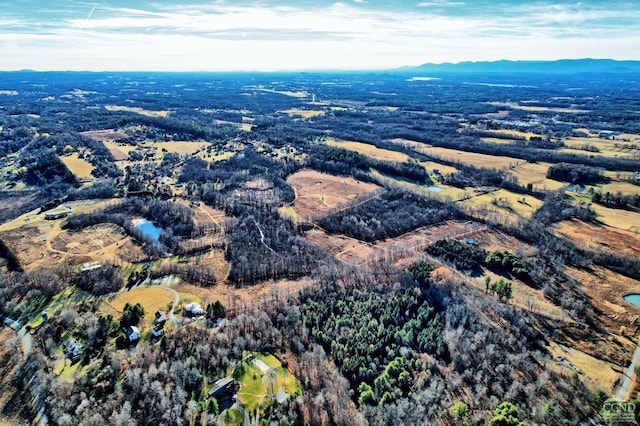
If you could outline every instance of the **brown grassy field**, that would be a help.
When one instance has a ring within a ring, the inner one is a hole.
[[[597,204],[593,204],[592,207],[597,213],[597,220],[609,226],[620,229],[635,232],[640,232],[640,213],[617,209],[608,208]]]
[[[624,300],[625,295],[639,292],[640,281],[625,276],[599,266],[594,266],[589,270],[583,270],[572,267],[567,268],[568,274],[576,279],[588,295],[594,307],[601,311],[605,315],[598,315],[599,320],[607,327],[608,331],[634,340],[640,330],[640,308]]]
[[[291,175],[287,178],[287,182],[293,186],[296,194],[296,198],[293,207],[297,214],[304,217],[311,217],[328,211],[337,206],[349,203],[364,195],[381,188],[374,184],[358,181],[350,177],[342,177],[334,175],[325,174],[311,169],[303,169]]]
[[[122,139],[128,137],[125,133],[111,129],[106,130],[97,130],[81,132],[81,134],[85,136],[100,142],[113,141],[118,139]]]
[[[111,314],[115,317],[119,317],[123,310],[126,303],[133,305],[139,303],[143,306],[145,313],[145,321],[149,326],[153,321],[154,315],[156,311],[160,310],[167,312],[174,301],[174,295],[169,290],[158,287],[139,287],[119,294],[112,299],[104,302],[100,310]]]
[[[606,361],[594,357],[577,349],[555,343],[551,341],[548,347],[554,359],[562,357],[582,372],[581,378],[587,385],[591,389],[602,389],[608,392],[612,392],[614,388],[614,384],[621,376],[619,372],[613,369],[618,367]],[[566,366],[562,366],[553,361],[549,361],[548,367],[562,373],[567,374],[571,372]]]
[[[538,106],[534,104],[532,105],[521,105],[517,103],[511,102],[488,102],[488,104],[516,109],[531,112],[548,112],[571,113],[586,113],[590,111],[586,110],[582,110],[573,108],[559,108]]]
[[[603,193],[610,192],[613,194],[617,194],[619,192],[625,195],[634,195],[640,193],[640,186],[628,182],[620,181],[614,181],[600,186],[599,191]],[[615,175],[617,173],[611,173]]]
[[[592,155],[608,157],[632,157],[640,154],[640,149],[628,149],[623,147],[622,145],[629,144],[629,142],[595,137],[569,137],[564,139],[564,143],[567,148],[562,149],[563,152],[574,152],[581,155]],[[584,145],[590,145],[598,148],[600,152],[593,153],[576,149]],[[615,147],[617,143],[619,147]]]
[[[382,174],[375,170],[372,170],[369,174],[379,182],[391,188],[395,188],[408,191],[420,195],[438,199],[444,201],[456,201],[471,196],[473,193],[471,189],[466,190],[451,186],[440,184],[436,186],[443,189],[443,191],[439,192],[430,191],[426,185],[420,185],[410,182],[398,179]]]
[[[519,159],[503,156],[495,156],[468,152],[454,149],[434,147],[420,149],[420,152],[439,158],[471,165],[478,167],[490,168],[494,168],[502,170],[508,170],[520,164],[524,163],[524,161]]]
[[[162,149],[168,152],[179,154],[185,154],[190,155],[195,153],[207,147],[210,143],[205,142],[177,141],[173,141],[169,142],[146,142],[137,145],[140,147],[147,148],[153,147],[157,149],[157,156],[161,156]]]
[[[547,163],[524,163],[509,171],[508,174],[516,177],[519,183],[522,185],[532,184],[534,189],[538,189],[557,190],[567,185],[561,182],[546,178],[546,173],[551,164]]]
[[[49,269],[53,266],[69,265],[74,266],[88,261],[111,262],[117,259],[127,262],[140,260],[143,256],[140,246],[127,237],[122,228],[111,224],[101,224],[76,232],[63,231],[60,226],[65,219],[51,220],[44,220],[44,214],[38,214],[34,211],[23,215],[12,221],[0,225],[0,236],[17,256],[24,268],[28,270],[40,269]],[[94,211],[105,206],[109,201],[81,202],[68,203],[63,206],[71,206],[74,213],[84,213]]]
[[[575,219],[559,222],[555,228],[555,234],[564,237],[571,241],[579,247],[590,249],[606,248],[621,253],[625,253],[632,256],[640,256],[640,237],[637,233],[618,229],[603,225],[596,225]]]
[[[523,217],[527,218],[531,216],[533,212],[542,206],[543,202],[535,197],[518,194],[503,189],[476,196],[462,202],[471,207],[478,208],[509,215],[514,214],[519,217]],[[495,199],[498,205],[492,203]]]
[[[359,142],[339,140],[331,138],[327,138],[326,143],[329,145],[357,152],[368,157],[380,160],[403,162],[408,161],[410,157],[405,153],[378,148],[376,146]]]
[[[318,110],[310,110],[295,108],[291,108],[291,109],[279,111],[293,117],[298,116],[304,118],[309,118],[324,115],[324,111]]]
[[[499,144],[513,144],[519,142],[518,140],[514,139],[509,139],[494,137],[484,137],[480,138],[483,142]]]
[[[361,265],[372,259],[377,258],[385,254],[396,253],[414,252],[440,239],[474,235],[484,229],[480,224],[469,222],[447,221],[439,224],[420,228],[397,237],[371,243],[366,243],[353,238],[342,235],[330,235],[319,229],[315,229],[307,233],[306,238],[311,242],[329,252],[345,263]]]
[[[104,141],[103,143],[111,153],[116,161],[126,160],[128,158],[129,152],[133,151],[137,147],[132,145],[126,144],[121,144],[111,141]]]
[[[91,173],[95,167],[91,164],[85,160],[80,158],[78,153],[74,153],[70,155],[60,156],[61,160],[70,171],[80,179],[92,179]]]
[[[147,110],[142,108],[137,107],[133,107],[113,105],[106,105],[105,108],[110,111],[124,111],[136,113],[142,115],[153,117],[158,117],[165,118],[169,115],[169,111],[164,110],[160,111]]]

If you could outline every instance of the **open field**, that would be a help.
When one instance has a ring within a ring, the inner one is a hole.
[[[54,265],[67,265],[74,266],[88,261],[111,262],[118,258],[126,262],[135,261],[140,261],[143,256],[140,246],[133,242],[119,226],[111,224],[99,224],[80,231],[70,232],[59,228],[64,219],[50,220],[44,220],[44,214],[37,214],[35,210],[0,226],[0,236],[16,255],[25,269],[30,270],[41,268],[47,269]],[[67,203],[62,206],[70,206],[74,211],[83,213],[93,211],[104,206],[108,201],[99,202],[81,202]]]
[[[104,141],[103,143],[109,150],[116,161],[126,160],[128,157],[128,153],[136,149],[136,146],[128,144],[123,144],[117,143],[113,141]]]
[[[405,162],[409,160],[410,157],[406,154],[401,152],[378,148],[374,145],[353,141],[349,141],[339,140],[331,138],[327,138],[326,143],[329,145],[353,151],[374,159],[381,160],[401,162]]]
[[[250,353],[245,356],[244,361],[236,369],[233,375],[240,383],[241,388],[238,394],[239,401],[243,403],[247,412],[254,412],[264,402],[275,395],[279,391],[283,391],[290,395],[297,393],[301,390],[300,384],[295,377],[290,374],[289,371],[283,368],[281,362],[271,354],[255,353]],[[260,367],[267,367],[266,371]]]
[[[514,193],[500,188],[499,190],[476,196],[462,202],[462,204],[473,207],[508,215],[514,214],[519,217],[523,217],[527,218],[531,216],[533,212],[543,205],[543,201],[533,197]]]
[[[96,130],[81,132],[81,134],[85,136],[100,142],[115,141],[115,140],[127,138],[127,136],[125,133],[111,129],[106,130]]]
[[[389,187],[408,191],[420,195],[445,201],[457,201],[472,196],[473,192],[471,188],[467,190],[451,186],[440,184],[436,185],[443,190],[438,192],[427,189],[429,188],[425,185],[420,185],[393,177],[382,174],[376,170],[371,170],[370,175],[377,181]]]
[[[308,91],[290,91],[282,90],[268,89],[261,85],[259,86],[248,86],[247,89],[251,89],[264,92],[271,93],[280,94],[286,96],[297,98],[304,98],[308,96]]]
[[[340,205],[346,204],[380,188],[379,186],[371,183],[357,181],[351,177],[342,177],[323,173],[309,169],[303,169],[287,177],[287,182],[292,185],[296,193],[296,197],[293,208],[298,215],[306,218],[327,212]]]
[[[614,385],[621,375],[615,368],[619,369],[620,367],[592,356],[577,349],[558,344],[554,342],[550,342],[549,349],[554,359],[549,366],[557,371],[572,371],[563,363],[559,363],[554,360],[565,359],[569,364],[578,368],[581,373],[581,377],[591,389],[602,389],[608,392],[613,391]]]
[[[597,220],[612,227],[624,230],[628,230],[634,232],[640,232],[640,213],[625,210],[608,208],[595,203],[591,205],[597,214]]]
[[[173,293],[166,289],[158,287],[138,287],[119,294],[109,301],[105,301],[100,309],[106,312],[114,315],[114,318],[118,318],[124,309],[126,303],[133,305],[139,303],[143,306],[145,313],[145,321],[148,325],[153,323],[154,315],[156,311],[160,310],[167,312],[174,301],[174,297]]]
[[[568,151],[583,155],[598,155],[606,157],[631,157],[640,155],[640,146],[638,146],[637,142],[628,142],[606,138],[590,137],[567,137],[563,142],[568,149],[563,149],[564,152]],[[600,151],[593,153],[586,151],[578,150],[578,148],[584,146],[592,146],[598,149]],[[636,148],[635,149],[630,146],[635,144]]]
[[[597,189],[604,194],[604,193],[609,192],[613,194],[617,194],[619,192],[625,195],[632,195],[640,194],[640,186],[628,182],[620,181],[612,181],[612,182],[602,185]]]
[[[147,148],[153,147],[160,151],[165,151],[178,154],[186,154],[190,155],[195,153],[203,149],[209,145],[209,143],[205,142],[175,141],[170,142],[145,142],[141,144],[138,144],[138,147]]]
[[[522,142],[516,139],[510,139],[494,137],[481,137],[483,138],[479,138],[484,142],[498,144],[506,144],[504,145],[519,143],[517,142]]]
[[[606,248],[621,253],[625,253],[632,256],[640,256],[640,236],[634,232],[622,230],[604,225],[597,225],[581,221],[577,219],[572,219],[556,223],[555,234],[566,238],[581,248],[590,249]]]
[[[589,271],[571,267],[567,267],[567,273],[578,281],[589,297],[593,306],[604,314],[597,316],[609,332],[628,338],[625,344],[632,346],[632,340],[636,339],[637,335],[640,330],[640,308],[622,299],[626,294],[638,293],[640,282],[633,279],[599,266],[593,266]]]
[[[416,229],[398,237],[370,243],[366,243],[344,235],[328,234],[319,229],[313,229],[307,233],[306,238],[312,243],[331,253],[343,262],[358,265],[364,264],[369,260],[380,257],[386,253],[395,253],[420,250],[440,239],[451,238],[461,238],[470,235],[474,235],[484,229],[480,224],[471,222],[447,221],[439,224]]]
[[[95,167],[91,164],[85,160],[80,158],[78,153],[74,153],[70,155],[60,156],[61,160],[70,171],[80,179],[91,179],[92,177],[91,173]]]
[[[104,108],[110,111],[122,111],[131,112],[142,115],[153,117],[158,117],[165,118],[169,115],[169,111],[164,110],[160,111],[147,110],[139,107],[133,107],[114,105],[105,105]]]
[[[304,118],[309,118],[324,115],[324,111],[318,110],[310,110],[295,108],[291,108],[291,109],[279,111],[293,117],[298,116]]]
[[[550,107],[538,106],[534,104],[530,105],[522,105],[512,102],[488,102],[488,104],[500,107],[505,107],[531,112],[548,112],[571,113],[588,113],[588,110],[584,110],[572,108],[560,108]]]
[[[561,182],[547,178],[546,175],[547,171],[551,164],[547,163],[524,163],[507,172],[510,175],[515,176],[521,185],[526,185],[531,183],[534,189],[539,190],[553,190],[560,189],[568,184]]]
[[[524,163],[524,160],[503,156],[495,156],[469,152],[454,149],[435,147],[425,148],[419,150],[425,154],[434,156],[438,158],[459,162],[477,167],[492,168],[503,170],[511,169],[520,164]]]

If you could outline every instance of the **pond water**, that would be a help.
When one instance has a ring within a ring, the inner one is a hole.
[[[623,297],[628,302],[633,304],[637,306],[640,306],[640,294],[630,294]]]
[[[139,230],[146,236],[154,240],[154,242],[159,243],[160,232],[161,233],[163,229],[155,225],[154,223],[144,219],[136,221],[135,227]]]
[[[427,187],[427,189],[432,192],[441,192],[445,189],[438,187],[434,186],[431,186]]]

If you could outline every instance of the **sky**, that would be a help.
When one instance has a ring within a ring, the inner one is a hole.
[[[196,0],[175,1],[157,0],[0,0],[0,70],[183,71],[353,70],[386,69],[430,63],[502,60],[549,60],[567,58],[608,58],[624,60],[640,60],[640,0],[588,0],[571,2],[552,0],[440,0],[394,1],[368,0],[316,1],[256,0],[252,1]]]

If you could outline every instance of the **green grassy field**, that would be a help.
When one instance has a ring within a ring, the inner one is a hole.
[[[241,388],[237,398],[243,403],[244,407],[247,412],[253,412],[257,409],[266,401],[273,397],[278,391],[282,390],[291,395],[301,392],[301,386],[297,379],[284,368],[279,360],[271,354],[259,353],[246,353],[243,362],[233,371],[233,377],[241,384]],[[270,369],[266,372],[260,369],[254,362],[261,361]]]

